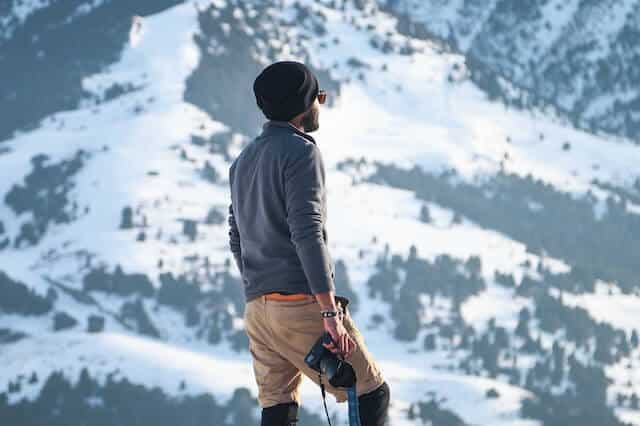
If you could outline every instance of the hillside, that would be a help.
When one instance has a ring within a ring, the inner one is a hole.
[[[444,40],[450,48],[464,53],[473,72],[473,80],[493,97],[515,107],[551,111],[575,125],[591,132],[625,137],[637,144],[640,121],[640,92],[638,71],[640,63],[640,3],[636,0],[540,0],[524,2],[515,2],[507,0],[456,0],[447,2],[410,0],[379,0],[383,8],[399,16],[401,21],[399,27],[402,31],[417,37]]]
[[[464,33],[459,15],[439,9],[442,23],[419,34],[407,29],[401,2],[281,0],[150,1],[12,1],[1,6],[0,67],[6,78],[0,87],[0,195],[0,423],[14,426],[86,424],[257,425],[260,413],[243,322],[244,300],[241,281],[227,243],[228,168],[232,160],[259,131],[263,121],[250,88],[257,73],[272,60],[295,59],[309,63],[330,95],[315,136],[327,170],[328,236],[338,291],[354,301],[352,314],[392,389],[391,425],[640,425],[640,346],[637,322],[640,306],[640,190],[640,146],[634,143],[633,82],[630,78],[621,108],[633,119],[623,126],[593,117],[604,127],[592,128],[532,105],[505,103],[483,85],[488,74],[474,47],[488,42],[508,48],[486,24]],[[319,388],[304,380],[301,425],[326,425]],[[502,77],[517,87],[533,74],[510,56],[499,56],[514,69]],[[346,424],[347,408],[328,397],[329,410],[338,424]],[[599,100],[585,88],[566,108]],[[523,15],[518,21],[534,28],[542,18]],[[584,88],[580,73],[568,72],[567,81]],[[617,47],[610,36],[598,41],[611,52]],[[601,97],[623,93],[605,84]],[[546,16],[569,19],[550,6]],[[498,5],[487,21],[500,18]],[[637,12],[631,1],[617,4]],[[560,90],[552,102],[566,102]],[[620,114],[597,110],[610,118]]]

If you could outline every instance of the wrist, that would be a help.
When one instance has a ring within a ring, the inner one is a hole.
[[[331,309],[322,309],[320,312],[320,316],[321,316],[323,320],[330,320],[328,321],[342,319],[344,312],[342,308],[338,307],[339,308]]]
[[[339,310],[335,309],[324,309],[320,311],[320,313],[322,318],[333,318],[337,317],[340,313]]]

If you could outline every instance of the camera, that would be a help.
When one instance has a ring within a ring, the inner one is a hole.
[[[326,332],[318,338],[318,339],[305,357],[305,363],[312,369],[319,373],[324,374],[330,384],[335,387],[341,387],[348,388],[354,386],[356,382],[356,378],[355,371],[350,363],[344,360],[339,359],[335,354],[322,345],[324,343],[329,344],[332,340],[330,334]]]

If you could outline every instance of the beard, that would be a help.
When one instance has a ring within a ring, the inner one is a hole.
[[[319,129],[319,108],[314,105],[302,118],[301,123],[303,126],[305,132],[312,132]]]

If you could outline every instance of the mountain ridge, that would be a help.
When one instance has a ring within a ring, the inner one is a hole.
[[[438,41],[422,40],[396,32],[397,19],[371,2],[245,2],[231,1],[182,3],[153,14],[126,20],[118,60],[72,83],[87,93],[71,110],[48,112],[37,128],[20,130],[3,142],[2,227],[0,256],[12,259],[2,265],[0,326],[5,368],[0,407],[13,415],[24,391],[32,388],[32,402],[52,409],[50,392],[39,403],[37,387],[29,383],[33,372],[64,390],[69,407],[95,405],[100,398],[83,401],[71,387],[82,374],[85,386],[119,369],[142,393],[123,387],[129,394],[161,404],[169,403],[152,392],[157,385],[168,395],[184,386],[194,396],[211,394],[235,413],[239,409],[259,415],[242,321],[241,282],[228,251],[225,216],[228,199],[226,167],[258,129],[259,116],[248,90],[251,72],[233,74],[235,69],[256,69],[272,60],[290,58],[308,61],[330,90],[331,104],[323,110],[317,138],[327,163],[329,248],[336,263],[336,288],[359,302],[352,314],[390,381],[394,395],[391,411],[394,426],[445,419],[452,424],[528,425],[547,424],[615,425],[638,422],[637,379],[630,374],[640,353],[631,325],[620,316],[603,317],[589,302],[594,296],[611,310],[624,303],[635,307],[639,282],[632,280],[639,177],[632,171],[640,153],[633,144],[619,144],[492,101],[471,79],[464,56],[446,51]],[[628,232],[613,233],[608,245],[627,248],[627,260],[609,256],[607,268],[598,264],[604,253],[575,242],[580,256],[568,252],[570,240],[582,241],[583,232],[628,223]],[[306,424],[324,423],[319,391],[307,381],[303,385]],[[256,420],[230,416],[221,422],[237,425]],[[21,416],[26,425],[54,419],[53,410],[43,420]],[[608,298],[599,292],[602,285],[621,296]],[[337,419],[346,420],[346,411],[335,405]],[[203,402],[201,414],[218,406]],[[207,79],[217,77],[225,83],[220,88]],[[30,363],[15,366],[30,353]],[[219,362],[226,366],[208,373]]]

